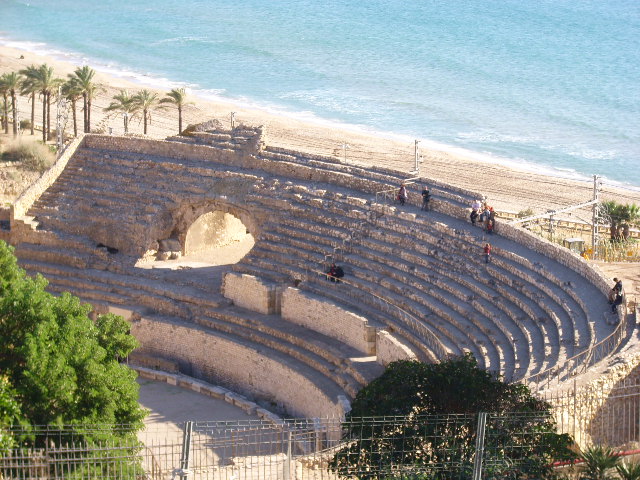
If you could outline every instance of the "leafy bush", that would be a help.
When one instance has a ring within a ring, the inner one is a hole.
[[[23,130],[27,130],[31,128],[31,122],[29,119],[25,119],[20,121],[20,129]]]
[[[45,171],[52,165],[55,160],[55,154],[46,146],[41,143],[30,141],[18,140],[7,145],[2,154],[1,160],[9,162],[20,162],[24,169],[41,173]]]

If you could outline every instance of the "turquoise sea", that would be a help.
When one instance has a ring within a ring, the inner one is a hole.
[[[446,0],[320,0],[154,0],[102,0],[98,2],[74,0],[0,0],[0,42],[56,56],[115,74],[132,76],[157,86],[185,85],[201,96],[216,96],[322,121],[335,122],[385,134],[466,149],[499,162],[522,164],[539,171],[586,179],[596,172],[612,182],[640,188],[640,2],[636,0],[466,0],[462,2]]]

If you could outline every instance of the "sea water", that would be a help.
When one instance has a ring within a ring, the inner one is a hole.
[[[131,76],[167,89],[184,84],[200,95],[214,95],[317,120],[349,125],[370,131],[435,142],[447,148],[461,148],[497,162],[511,162],[553,174],[588,179],[591,174],[601,174],[611,183],[640,187],[640,2],[636,0],[467,0],[463,2],[444,0],[153,0],[102,0],[94,2],[74,0],[0,0],[0,42],[90,65],[113,74]]]

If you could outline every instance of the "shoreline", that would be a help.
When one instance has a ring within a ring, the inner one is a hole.
[[[269,144],[310,153],[341,158],[346,157],[349,162],[379,165],[407,172],[414,167],[414,141],[405,136],[388,132],[367,131],[365,127],[335,123],[304,112],[297,114],[246,102],[242,103],[213,95],[206,99],[201,90],[186,88],[196,106],[183,111],[183,126],[215,118],[228,128],[231,112],[235,112],[236,122],[252,125],[265,125]],[[518,160],[500,159],[478,152],[468,152],[458,147],[445,145],[428,140],[421,140],[420,152],[424,160],[420,167],[420,175],[484,193],[497,208],[516,212],[530,208],[541,212],[592,199],[592,180],[555,175],[546,168],[528,163],[520,165]],[[96,81],[106,87],[106,91],[95,98],[92,113],[92,129],[112,130],[114,134],[122,133],[122,122],[117,118],[108,119],[102,109],[108,105],[112,96],[121,89],[132,91],[146,88],[159,93],[160,98],[172,88],[187,85],[183,82],[170,83],[168,79],[148,77],[149,83],[133,72],[130,77],[104,72],[104,65],[92,66],[96,72]],[[29,65],[46,63],[53,67],[57,77],[64,78],[81,64],[82,57],[60,60],[60,55],[46,56],[5,44],[20,44],[0,37],[0,73],[16,71]],[[163,138],[177,133],[177,113],[172,109],[153,113],[148,137]],[[640,203],[640,187],[622,185],[605,179],[603,198],[616,200],[623,203]],[[19,97],[20,119],[30,118],[30,105],[25,97]],[[135,121],[130,126],[130,133],[142,133],[142,125]],[[159,88],[158,83],[167,84],[166,88]],[[70,119],[66,131],[71,130]],[[36,125],[39,111],[36,107]],[[81,121],[80,107],[77,115]]]
[[[408,134],[379,130],[365,125],[345,123],[339,120],[321,117],[313,112],[288,110],[285,106],[267,102],[253,101],[242,97],[234,98],[227,98],[220,94],[221,90],[203,88],[198,85],[178,80],[173,81],[163,76],[138,72],[123,66],[115,66],[106,60],[91,59],[77,52],[66,52],[49,46],[44,42],[18,41],[0,35],[0,48],[6,47],[51,59],[57,62],[67,63],[76,66],[89,65],[97,72],[108,77],[130,83],[139,87],[162,91],[178,87],[184,87],[194,97],[200,101],[229,105],[230,109],[255,110],[262,111],[268,115],[290,119],[326,128],[342,130],[349,133],[380,138],[409,145],[417,139]],[[580,182],[591,182],[591,176],[573,169],[559,168],[535,163],[525,159],[497,156],[491,153],[471,150],[464,147],[444,143],[427,138],[417,138],[423,148],[463,158],[468,160],[553,177]],[[614,188],[640,192],[640,185],[629,184],[610,179],[604,180]]]

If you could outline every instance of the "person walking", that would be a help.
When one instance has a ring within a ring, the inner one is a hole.
[[[485,263],[487,263],[487,265],[490,261],[491,255],[491,246],[489,243],[485,243],[484,249]]]
[[[422,197],[422,203],[421,210],[426,211],[430,210],[429,209],[429,204],[431,197],[431,195],[429,189],[427,185],[425,185],[421,193]]]
[[[406,201],[408,198],[406,187],[404,182],[402,182],[400,188],[398,192],[397,198],[400,204],[400,205],[404,205]]]

